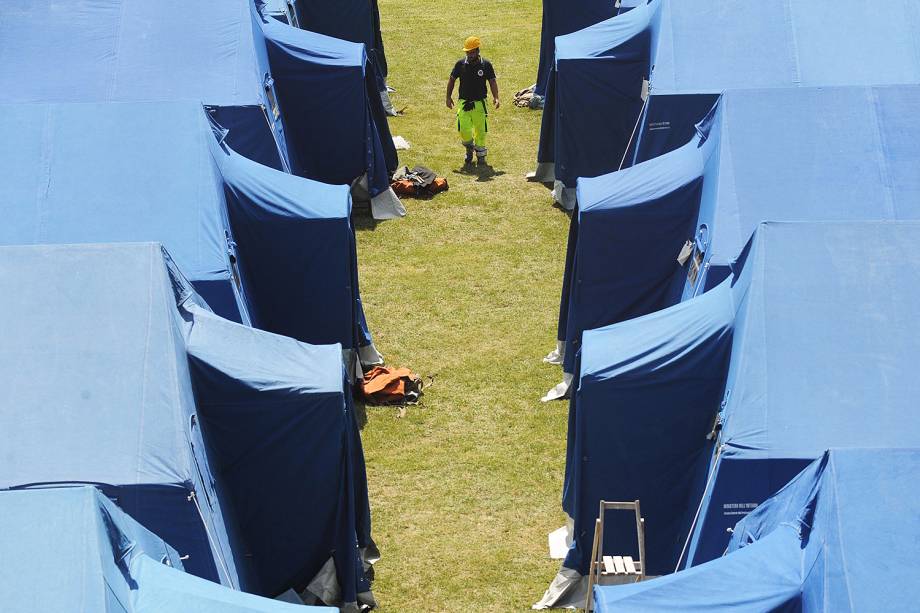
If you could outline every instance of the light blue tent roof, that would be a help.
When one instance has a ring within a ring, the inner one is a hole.
[[[97,104],[0,104],[0,127],[5,137],[0,144],[0,167],[7,179],[0,184],[0,205],[4,221],[0,228],[0,244],[150,241],[162,241],[192,282],[226,281],[231,278],[228,237],[229,226],[221,176],[208,145],[213,136],[200,103],[180,102]]]
[[[726,530],[830,447],[915,447],[920,445],[920,429],[904,420],[913,410],[920,388],[912,369],[920,354],[915,313],[920,303],[920,255],[914,247],[920,235],[918,222],[863,222],[763,223],[734,267],[734,276],[701,296],[647,316],[585,333],[579,384],[570,413],[565,507],[574,516],[576,545],[565,565],[585,572],[598,500],[641,500],[646,517],[649,573],[670,573],[677,564],[698,505],[699,517],[687,555],[693,565],[721,555],[726,543]],[[630,526],[614,526],[604,532],[622,541],[630,536]],[[711,450],[718,450],[710,468]]]
[[[665,577],[629,586],[595,587],[596,611],[739,611],[762,610],[766,611],[811,609],[841,611],[910,610],[920,595],[915,560],[920,504],[913,488],[920,475],[920,451],[915,449],[832,449],[805,469],[794,480],[737,524],[726,555],[720,559]]]
[[[264,45],[260,51],[255,44],[248,0],[203,1],[163,0],[151,2],[140,0],[116,0],[101,3],[88,0],[41,0],[27,3],[5,3],[0,12],[0,39],[6,41],[0,53],[0,63],[7,67],[0,76],[0,88],[4,102],[70,101],[75,102],[128,101],[151,101],[194,99],[210,105],[229,106],[263,105],[263,76],[269,71]]]
[[[783,0],[779,2],[744,2],[651,0],[648,4],[558,39],[556,62],[558,81],[544,115],[538,162],[555,164],[555,176],[573,189],[577,178],[592,177],[618,169],[622,161],[650,159],[685,143],[713,100],[709,97],[730,89],[825,86],[910,84],[920,82],[920,43],[914,33],[920,28],[920,11],[913,2],[896,2],[880,7],[857,0]],[[642,99],[642,81],[649,78],[651,95],[645,108]],[[632,154],[623,158],[630,143]]]
[[[179,554],[171,547],[135,521],[94,488],[84,486],[0,492],[0,524],[4,536],[0,540],[0,558],[14,561],[0,576],[0,591],[4,599],[4,610],[10,612],[55,611],[73,611],[89,613],[138,613],[194,610],[201,613],[327,611],[332,609],[312,607],[306,609],[235,591],[185,573]]]
[[[127,245],[115,246],[86,245],[79,247],[44,246],[0,248],[0,318],[4,342],[0,348],[0,383],[7,397],[0,418],[7,441],[2,459],[0,489],[39,483],[99,483],[108,487],[110,496],[117,490],[124,505],[140,510],[135,518],[187,556],[189,571],[237,588],[240,583],[231,550],[224,505],[220,503],[211,482],[208,463],[195,416],[195,401],[173,289],[178,270],[168,268],[158,245]],[[186,500],[191,491],[214,504],[201,506],[202,515]],[[173,510],[165,515],[156,511],[165,507]]]
[[[342,596],[347,603],[368,588],[357,550],[370,544],[369,510],[363,455],[344,376],[340,345],[312,346],[225,320],[211,313],[158,243],[94,245],[0,247],[0,386],[6,391],[0,426],[7,439],[0,461],[0,488],[82,483],[95,483],[129,514],[188,558],[184,567],[195,575],[270,596],[307,583],[334,557]]]
[[[567,341],[568,369],[574,368],[574,347],[583,331],[650,313],[716,284],[725,274],[726,265],[737,257],[753,229],[761,220],[892,220],[920,218],[920,117],[913,111],[920,103],[920,85],[902,86],[809,88],[782,88],[728,91],[685,146],[621,171],[578,181],[579,212],[573,219],[573,236],[569,241],[558,339]],[[676,257],[687,240],[697,241],[701,271],[691,283],[691,264],[677,265]]]
[[[210,106],[225,126],[234,128],[234,145],[246,155],[277,168],[292,168],[284,126],[273,87],[267,49],[251,14],[251,0],[196,1],[170,0],[116,0],[101,3],[88,0],[40,0],[39,2],[0,5],[0,38],[6,42],[0,50],[0,63],[9,67],[0,74],[0,102],[120,102],[194,100]]]
[[[213,126],[199,103],[190,101],[136,103],[0,104],[0,128],[6,136],[0,143],[0,168],[7,179],[0,184],[0,244],[161,241],[211,307],[222,316],[317,344],[339,343],[348,348],[370,344],[359,296],[354,231],[350,221],[351,199],[347,185],[329,185],[281,172],[244,158],[217,140]]]
[[[727,5],[716,0],[689,3],[678,0],[664,0],[651,85],[656,93],[718,91],[726,89],[764,87],[895,84],[920,82],[920,41],[916,36],[920,23],[920,9],[912,2],[886,3],[883,7],[855,0],[784,0],[772,3],[731,2]]]

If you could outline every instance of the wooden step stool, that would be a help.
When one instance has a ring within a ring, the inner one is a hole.
[[[639,582],[645,579],[645,537],[644,520],[641,516],[640,503],[637,499],[633,502],[614,502],[600,501],[599,514],[595,524],[595,529],[589,573],[588,593],[585,608],[588,613],[593,610],[593,585],[610,585]],[[631,511],[635,512],[639,559],[635,561],[631,556],[603,555],[603,545],[604,519],[607,511]]]

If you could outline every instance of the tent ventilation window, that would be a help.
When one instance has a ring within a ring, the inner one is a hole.
[[[265,75],[264,87],[270,106],[273,119],[276,120],[280,117],[280,112],[274,88],[274,81],[270,75]]]

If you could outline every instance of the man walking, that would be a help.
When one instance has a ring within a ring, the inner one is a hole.
[[[488,113],[485,100],[487,96],[486,82],[488,82],[492,94],[494,106],[497,110],[500,106],[497,79],[491,63],[480,55],[480,38],[471,35],[464,43],[465,58],[458,61],[451,72],[447,87],[446,104],[448,108],[454,108],[453,93],[456,80],[460,79],[459,96],[457,115],[457,126],[461,141],[466,149],[465,163],[467,167],[472,166],[474,150],[478,166],[486,166],[488,121]]]

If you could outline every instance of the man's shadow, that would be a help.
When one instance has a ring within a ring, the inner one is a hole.
[[[492,180],[496,177],[506,174],[505,171],[497,170],[490,165],[480,165],[466,165],[454,171],[455,174],[470,176],[474,176],[477,182],[487,182]]]

